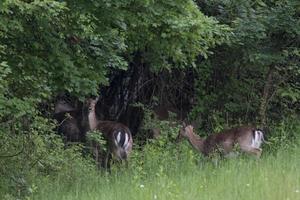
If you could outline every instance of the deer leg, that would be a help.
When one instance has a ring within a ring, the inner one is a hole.
[[[103,160],[102,161],[101,166],[102,164],[102,168],[106,169],[107,167],[107,155],[105,155]]]
[[[102,163],[102,167],[106,169],[110,170],[110,166],[111,158],[112,158],[111,153],[107,152],[104,159]]]
[[[93,149],[93,153],[95,161],[96,166],[100,167],[99,166],[99,152],[98,147],[96,144]]]

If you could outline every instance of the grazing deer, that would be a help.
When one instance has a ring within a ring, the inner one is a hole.
[[[133,141],[131,133],[128,127],[123,124],[113,121],[106,121],[98,120],[96,114],[95,110],[98,99],[94,100],[95,99],[88,99],[86,103],[88,107],[88,113],[87,117],[88,122],[89,130],[93,131],[94,130],[99,130],[102,134],[107,143],[106,154],[104,159],[102,163],[102,167],[109,168],[110,160],[112,156],[113,156],[120,160],[127,160],[128,157],[132,150]],[[100,162],[101,152],[103,157],[103,148],[100,147],[99,144],[93,144],[94,148],[94,152],[97,164]]]
[[[76,109],[66,102],[62,100],[59,100],[55,105],[54,113],[54,117],[58,122],[58,126],[57,130],[63,137],[65,142],[78,142],[83,141],[84,136],[83,135],[80,129],[80,124],[78,120],[78,113]]]
[[[246,126],[238,127],[223,131],[217,134],[213,134],[209,136],[205,139],[200,138],[197,134],[195,134],[193,130],[193,126],[189,125],[184,127],[180,130],[178,135],[177,140],[181,140],[183,138],[187,138],[191,145],[200,152],[207,156],[215,151],[220,149],[223,154],[227,155],[233,151],[236,144],[240,147],[240,150],[248,154],[255,155],[258,159],[262,152],[261,145],[264,140],[264,138],[262,130],[256,128],[251,126]]]

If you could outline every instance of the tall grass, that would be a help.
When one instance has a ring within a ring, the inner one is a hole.
[[[116,200],[150,200],[161,199],[174,200],[178,199],[183,200],[203,199],[208,200],[261,200],[300,200],[300,142],[299,138],[300,124],[288,122],[274,128],[269,143],[263,146],[264,151],[262,157],[258,159],[244,155],[234,158],[221,159],[216,157],[209,159],[192,150],[191,146],[186,141],[180,145],[174,142],[179,129],[166,126],[162,130],[164,134],[157,140],[148,143],[140,149],[135,148],[128,167],[114,165],[110,173],[100,170],[96,170],[93,163],[77,154],[71,153],[63,157],[63,165],[58,165],[54,170],[42,171],[29,176],[25,185],[26,195],[10,193],[0,188],[0,199],[8,200],[18,198],[42,200]],[[3,199],[1,194],[5,194]],[[290,138],[285,136],[294,136]]]
[[[113,169],[112,174],[107,174],[94,171],[72,181],[66,180],[64,176],[53,179],[45,177],[39,181],[38,191],[29,198],[34,199],[60,199],[65,200],[86,199],[91,200],[95,199],[112,200],[121,199],[125,200],[158,199],[206,199],[217,200],[248,199],[281,200],[285,199],[296,200],[300,199],[300,147],[280,151],[276,154],[265,154],[262,158],[258,160],[248,157],[242,157],[231,159],[222,160],[217,163],[209,160],[205,160],[201,159],[198,163],[183,163],[183,160],[175,160],[168,164],[164,163],[164,167],[159,163],[155,163],[156,167],[152,169],[148,169],[142,177],[132,168],[119,170]]]

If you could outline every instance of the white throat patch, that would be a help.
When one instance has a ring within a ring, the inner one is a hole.
[[[97,124],[98,120],[97,120],[95,112],[91,111],[88,115],[88,119],[90,128],[90,130],[94,130],[97,126]]]

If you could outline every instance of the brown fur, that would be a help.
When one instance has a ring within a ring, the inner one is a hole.
[[[103,151],[103,148],[100,147],[99,144],[94,144],[94,151],[96,162],[100,164],[101,162],[102,167],[106,168],[110,168],[110,162],[112,155],[120,160],[127,160],[127,158],[131,152],[132,150],[132,142],[133,144],[131,132],[128,127],[120,123],[112,121],[99,121],[96,128],[95,129],[100,131],[103,135],[104,139],[107,141],[106,152]],[[114,140],[114,133],[120,131],[120,130],[124,130],[129,136],[129,145],[128,150],[125,155],[120,157],[120,155],[118,152],[119,147],[116,144]]]
[[[132,138],[131,133],[128,127],[123,124],[117,122],[111,121],[99,121],[97,126],[96,129],[102,132],[105,139],[107,140],[110,149],[113,153],[113,149],[116,148],[117,148],[114,142],[114,138],[113,135],[114,131],[121,130],[125,130],[125,132],[129,134],[130,138],[130,141],[132,141]]]
[[[254,155],[257,157],[260,157],[262,150],[259,148],[254,148],[250,146],[253,135],[253,131],[257,129],[253,126],[243,126],[230,129],[223,131],[219,133],[210,135],[205,139],[200,138],[199,136],[195,134],[191,125],[190,125],[180,130],[178,137],[178,139],[183,137],[188,139],[192,146],[202,153],[206,156],[217,150],[221,150],[224,155],[228,154],[234,150],[235,145],[238,145],[243,152]]]
[[[70,142],[84,142],[84,135],[80,129],[80,124],[78,115],[79,115],[77,110],[68,103],[62,100],[60,100],[55,104],[55,108],[53,117],[57,120],[58,124],[58,125],[57,129],[58,133],[62,135],[65,142],[65,143]]]
[[[95,158],[97,163],[100,163],[99,160],[102,159],[102,166],[109,169],[109,165],[112,154],[113,155],[119,159],[122,160],[126,160],[132,150],[132,146],[133,142],[131,133],[128,127],[121,123],[120,123],[113,121],[106,121],[98,120],[96,114],[95,110],[97,102],[97,98],[96,100],[87,99],[87,104],[89,107],[88,119],[90,129],[92,124],[97,124],[92,126],[92,130],[98,130],[102,133],[104,138],[107,142],[107,150],[105,154],[102,148],[98,145],[100,144],[93,144],[94,148],[94,152]],[[115,142],[115,140],[114,133],[119,132],[119,131],[128,133],[129,139],[129,145],[127,150],[125,153]],[[119,153],[122,152],[122,155]]]

